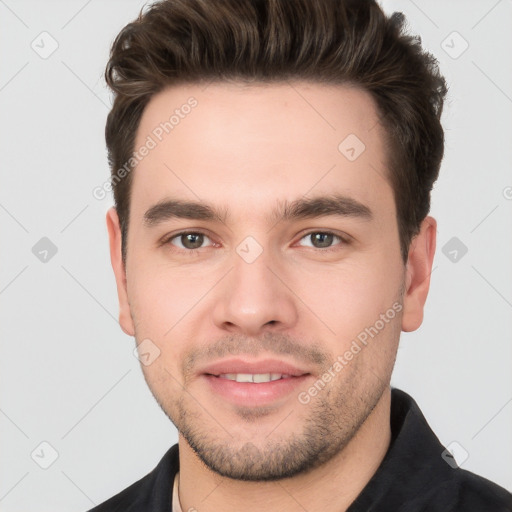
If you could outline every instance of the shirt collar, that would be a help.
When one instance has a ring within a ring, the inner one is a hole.
[[[440,457],[444,448],[430,427],[414,399],[402,390],[391,388],[391,412],[390,417],[391,441],[386,454],[375,474],[347,510],[347,512],[366,512],[378,509],[380,504],[401,503],[413,498],[418,488],[425,488],[425,485],[434,485],[444,479],[449,479],[451,467]],[[150,475],[150,492],[148,498],[149,510],[157,512],[168,512],[174,510],[172,506],[173,484],[179,469],[179,459],[178,444],[170,448]]]
[[[416,498],[418,490],[432,489],[437,483],[451,479],[451,468],[442,458],[444,447],[430,427],[415,400],[409,395],[400,389],[392,388],[390,421],[391,433],[391,441],[386,454],[378,469],[356,499],[347,510],[347,512],[366,512],[376,509],[380,510],[379,506],[389,506],[393,503],[402,504]]]

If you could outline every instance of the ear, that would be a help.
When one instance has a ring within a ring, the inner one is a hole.
[[[422,223],[420,227],[420,231],[413,239],[410,246],[406,268],[406,279],[403,303],[402,330],[405,332],[413,331],[419,328],[423,320],[423,311],[430,285],[430,278],[436,246],[436,242],[437,222],[433,217],[427,216]]]
[[[123,331],[130,336],[134,336],[135,334],[133,322],[130,311],[128,300],[126,274],[122,259],[121,240],[121,232],[119,220],[116,208],[112,207],[107,211],[106,220],[109,237],[110,253],[112,267],[114,272],[117,286],[117,290],[119,302],[119,323]]]

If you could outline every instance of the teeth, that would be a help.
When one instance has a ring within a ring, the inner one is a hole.
[[[271,374],[267,373],[268,374],[254,374],[252,380],[255,383],[269,382],[273,379],[271,379]]]
[[[238,382],[254,382],[253,379],[253,375],[251,374],[235,374],[235,380]]]
[[[269,382],[281,379],[289,378],[291,376],[284,374],[276,373],[254,374],[245,374],[240,373],[236,374],[222,374],[218,377],[238,382],[263,383]]]

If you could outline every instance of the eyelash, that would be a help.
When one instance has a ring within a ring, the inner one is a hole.
[[[189,234],[200,234],[206,236],[211,240],[211,237],[205,232],[198,230],[191,230],[189,231],[183,231],[172,235],[164,239],[161,243],[161,245],[171,246],[178,252],[184,252],[190,255],[199,255],[200,249],[205,249],[202,247],[195,249],[182,249],[171,244],[171,241],[182,236]],[[345,246],[350,244],[349,239],[331,231],[311,230],[301,236],[300,240],[304,239],[304,238],[313,234],[319,234],[330,235],[342,242],[332,247],[324,248],[309,247],[323,253],[337,251],[340,245]]]
[[[200,234],[205,236],[211,239],[211,237],[206,233],[202,231],[198,230],[190,230],[188,231],[184,231],[174,234],[169,237],[163,239],[161,245],[166,246],[172,247],[172,251],[184,253],[191,256],[194,255],[199,255],[200,249],[204,249],[204,246],[197,249],[182,249],[171,244],[171,241],[182,236],[189,234]]]
[[[330,247],[324,248],[308,247],[311,249],[324,253],[339,251],[343,247],[350,244],[348,238],[342,236],[334,232],[330,231],[312,230],[305,233],[300,237],[299,241],[313,234],[333,235],[332,236],[340,241],[336,244]]]

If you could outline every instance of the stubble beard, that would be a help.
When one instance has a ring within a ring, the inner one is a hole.
[[[163,409],[192,449],[206,466],[215,473],[235,480],[252,481],[274,481],[307,473],[328,462],[345,448],[375,408],[388,386],[385,382],[379,379],[366,395],[349,387],[323,389],[324,396],[317,396],[315,401],[305,405],[297,403],[297,407],[300,412],[305,407],[310,409],[301,424],[287,424],[287,435],[262,433],[260,440],[254,442],[235,438],[229,432],[229,425],[225,428],[211,417],[191,399],[186,400],[186,395],[181,396],[175,406],[176,416],[172,417]],[[270,412],[263,410],[238,409],[237,413],[241,421],[247,424],[254,423]],[[293,412],[284,422],[294,422]],[[276,425],[283,420],[276,415]]]

